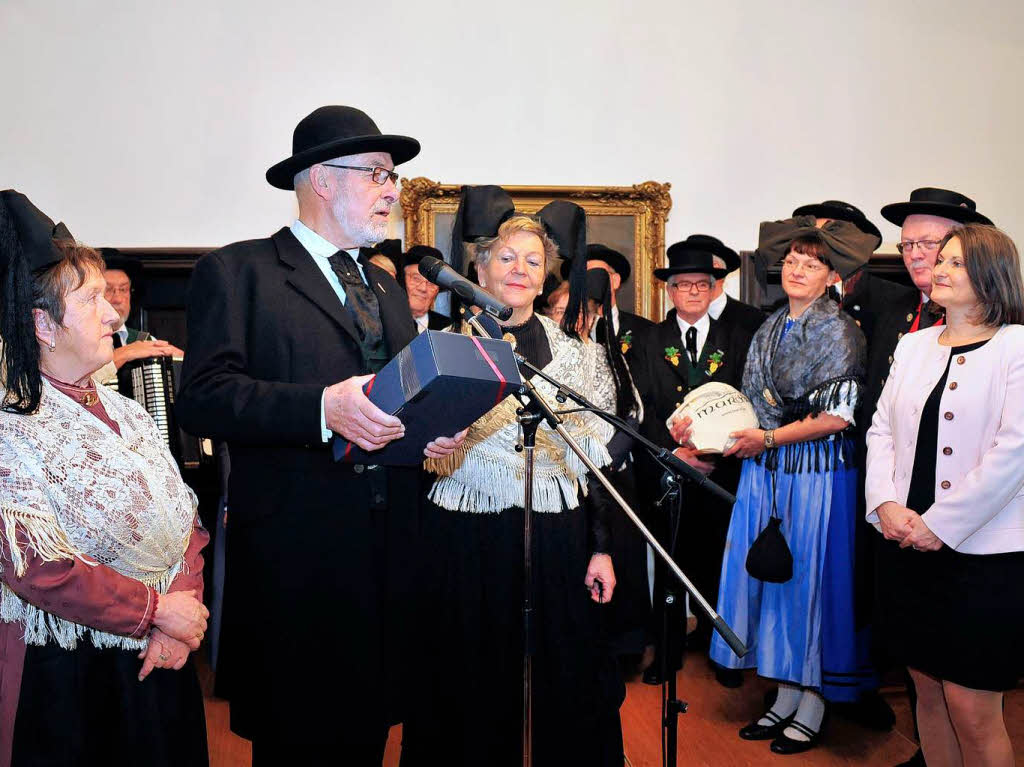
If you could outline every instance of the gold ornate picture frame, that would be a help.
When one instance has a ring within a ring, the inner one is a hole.
[[[618,294],[618,304],[625,311],[631,311],[658,322],[665,315],[663,284],[653,278],[653,269],[663,266],[665,247],[665,224],[671,207],[670,184],[648,181],[630,186],[616,187],[582,186],[502,186],[513,198],[517,211],[535,213],[552,200],[563,199],[580,205],[588,215],[588,242],[599,242],[623,253],[631,262],[633,269],[631,280]],[[450,248],[450,235],[462,185],[445,184],[422,177],[401,180],[400,202],[405,222],[405,246],[430,245],[447,254]]]

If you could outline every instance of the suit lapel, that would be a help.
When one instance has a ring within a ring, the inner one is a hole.
[[[682,342],[678,324],[673,318],[665,321],[658,326],[656,352],[661,357],[662,363],[676,374],[688,388],[689,384],[688,372],[689,365],[686,359],[686,353]],[[679,352],[676,356],[677,364],[673,364],[667,355],[665,350],[670,347],[674,347]]]
[[[715,379],[725,362],[725,349],[727,340],[724,326],[721,320],[717,321],[709,317],[710,324],[708,334],[703,348],[699,356],[699,369],[703,378],[709,381]],[[720,359],[714,370],[710,375],[706,372],[711,370],[712,364],[712,356],[720,351],[722,352]]]
[[[287,228],[283,228],[272,236],[272,240],[277,248],[280,260],[293,270],[286,277],[287,282],[330,317],[358,343],[359,337],[353,320],[320,270],[313,261],[313,257],[306,251]]]

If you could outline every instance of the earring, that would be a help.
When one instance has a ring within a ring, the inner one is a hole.
[[[49,352],[54,353],[56,348],[55,339],[51,339],[51,340],[48,347]]]

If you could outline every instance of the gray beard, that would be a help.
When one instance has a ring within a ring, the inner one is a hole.
[[[370,247],[387,238],[388,231],[387,220],[379,220],[372,213],[370,219],[357,221],[352,219],[343,211],[336,211],[337,220],[343,231],[349,233],[352,237],[356,247]]]

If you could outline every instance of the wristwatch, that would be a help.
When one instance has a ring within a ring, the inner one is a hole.
[[[765,448],[772,448],[776,447],[776,442],[774,434],[774,430],[766,430],[764,433],[764,442]]]

